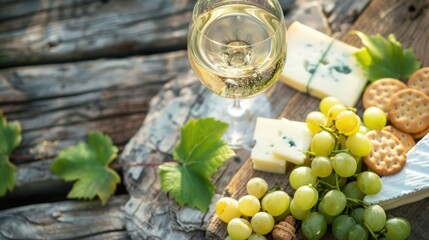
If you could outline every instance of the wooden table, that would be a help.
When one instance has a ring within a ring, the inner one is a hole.
[[[23,142],[12,159],[18,166],[16,189],[0,200],[0,239],[205,239],[222,239],[225,235],[225,228],[213,215],[213,206],[205,213],[179,206],[167,195],[160,190],[157,168],[135,167],[122,170],[123,184],[105,207],[95,201],[88,201],[63,200],[71,185],[57,179],[49,170],[53,157],[59,150],[83,140],[88,130],[99,130],[108,134],[121,149],[120,163],[170,160],[172,150],[179,137],[179,129],[189,118],[200,116],[209,107],[204,100],[207,92],[190,72],[185,50],[187,27],[194,0],[125,1],[59,1],[42,0],[33,2],[17,1],[0,2],[0,68],[0,108],[10,120],[20,120],[23,127]],[[412,47],[423,66],[429,66],[429,1],[425,0],[372,0],[351,1],[327,0],[319,2],[297,0],[295,6],[289,1],[281,1],[289,23],[297,19],[317,29],[339,37],[346,42],[356,46],[362,46],[357,38],[346,34],[348,30],[355,29],[370,34],[379,33],[383,35],[394,33],[404,47]],[[213,178],[217,186],[215,200],[224,194],[236,197],[243,195],[245,181],[254,175],[270,179],[270,185],[280,184],[290,191],[286,175],[282,178],[261,172],[253,172],[248,157],[249,151],[237,151],[237,157],[227,161]],[[318,100],[279,83],[267,93],[275,107],[276,116],[302,121],[307,113],[318,108]],[[406,217],[413,226],[412,239],[427,239],[426,228],[429,221],[428,199],[389,211],[395,215]]]

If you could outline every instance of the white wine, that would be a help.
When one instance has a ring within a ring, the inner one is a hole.
[[[191,65],[199,80],[208,88],[220,96],[228,98],[247,98],[255,96],[265,91],[277,80],[283,68],[286,56],[286,50],[285,27],[280,19],[265,9],[253,5],[232,3],[218,6],[204,13],[194,21],[190,28],[188,39],[188,54]]]

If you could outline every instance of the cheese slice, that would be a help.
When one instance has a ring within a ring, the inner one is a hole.
[[[252,148],[251,157],[254,169],[264,171],[276,173],[285,173],[286,169],[286,161],[296,164],[302,164],[307,157],[305,153],[310,147],[311,139],[311,135],[305,123],[283,119],[257,118],[254,136],[255,146]]]
[[[374,204],[378,204],[386,210],[392,209],[403,205],[421,200],[429,196],[429,134],[422,139],[411,149],[407,153],[407,162],[403,169],[397,174],[390,176],[385,176],[381,178],[383,183],[381,191],[375,195],[369,195],[364,198],[364,201]]]
[[[355,106],[367,82],[367,79],[361,67],[352,54],[358,50],[358,49],[298,22],[294,22],[289,27],[287,33],[288,48],[287,55],[287,60],[283,71],[280,77],[281,81],[302,92],[305,92],[313,96],[320,98],[328,96],[334,96],[348,106]]]
[[[260,143],[256,145],[255,146],[251,152],[251,156],[254,170],[258,170],[268,172],[284,174],[286,171],[286,161],[277,157],[273,155],[272,150],[271,151],[272,146],[269,142],[265,143]]]
[[[274,138],[272,151],[274,156],[285,160],[298,165],[303,164],[307,156],[305,153],[309,148],[311,143],[311,134],[308,129],[306,123],[303,122],[291,121],[284,118],[281,120],[285,133],[278,137]]]

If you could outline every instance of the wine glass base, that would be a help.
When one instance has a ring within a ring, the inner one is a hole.
[[[229,126],[223,138],[225,142],[227,142],[232,149],[245,149],[250,150],[253,146],[253,138],[256,122],[256,118],[259,117],[271,118],[272,116],[271,104],[266,95],[262,94],[253,98],[240,100],[240,108],[233,106],[234,100],[232,99],[227,99],[210,92],[203,102],[205,112],[201,115],[211,117],[229,124]]]

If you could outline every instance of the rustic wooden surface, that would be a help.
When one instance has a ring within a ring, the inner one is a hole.
[[[124,212],[122,208],[128,198],[127,195],[113,197],[104,207],[97,201],[88,202],[82,201],[72,201],[58,202],[54,205],[50,204],[41,204],[21,207],[3,211],[0,212],[0,239],[74,239],[100,239],[98,240],[111,239],[117,240],[122,239],[130,239],[124,224]]]
[[[62,64],[13,68],[0,70],[0,108],[9,120],[19,120],[23,129],[23,140],[19,148],[13,154],[26,157],[27,161],[20,161],[19,156],[15,161],[18,165],[16,189],[11,195],[29,196],[40,191],[51,189],[61,183],[49,170],[50,164],[58,151],[85,139],[88,131],[99,130],[110,136],[115,144],[121,149],[140,127],[148,111],[149,100],[162,88],[163,84],[182,72],[188,71],[189,67],[185,50],[163,54],[114,60],[95,60],[69,64]]]
[[[423,66],[429,66],[429,31],[420,30],[429,28],[429,1],[391,1],[372,1],[369,6],[362,14],[352,28],[370,34],[379,33],[383,35],[394,33],[402,43],[404,47],[410,47],[414,48],[417,58],[422,61]],[[228,185],[223,194],[237,199],[245,194],[245,185],[248,180],[254,176],[262,177],[270,183],[270,187],[278,184],[283,187],[289,194],[293,194],[292,189],[288,183],[288,173],[286,176],[275,174],[264,173],[257,171],[253,171],[252,167],[251,160],[247,159],[241,168]],[[388,211],[390,214],[407,218],[410,222],[413,230],[409,239],[428,239],[426,227],[429,220],[429,198],[424,200],[410,204]],[[287,104],[282,112],[281,117],[285,117],[289,119],[305,121],[305,116],[310,112],[318,109],[319,100],[313,98],[297,92]],[[211,220],[207,229],[207,238],[222,239],[227,236],[225,225],[214,215]],[[341,39],[346,42],[356,46],[360,46],[358,39],[354,36],[346,35]],[[362,110],[361,101],[357,107]],[[333,238],[332,236],[326,236],[327,240]],[[300,234],[297,238],[303,238]]]
[[[178,130],[191,116],[198,116],[207,110],[204,100],[207,92],[190,73],[185,51],[187,26],[194,0],[124,1],[69,0],[63,1],[42,0],[38,1],[0,1],[0,67],[6,68],[0,71],[0,108],[9,119],[22,121],[24,133],[23,144],[16,152],[13,160],[18,166],[17,188],[6,196],[8,202],[29,199],[41,194],[50,197],[53,202],[57,193],[65,194],[70,186],[52,175],[49,170],[52,159],[60,149],[83,140],[88,130],[100,130],[108,134],[121,149],[127,145],[122,155],[122,162],[162,161],[169,160],[171,151],[179,136]],[[74,221],[69,213],[82,211],[88,203],[75,201],[49,203],[42,205],[29,205],[25,207],[0,211],[0,239],[50,239],[102,239],[155,239],[159,237],[170,239],[200,239],[208,237],[218,239],[224,230],[215,233],[211,232],[213,208],[206,214],[178,206],[171,198],[160,191],[157,169],[152,167],[135,167],[124,170],[124,181],[130,194],[130,200],[126,196],[114,197],[107,208],[91,202],[87,215],[81,215]],[[360,16],[369,0],[324,0],[320,1],[300,0],[295,1],[281,0],[288,23],[297,19],[313,27],[337,36],[343,36],[352,27],[372,33],[396,33],[399,40],[407,47],[413,47],[424,65],[429,65],[427,57],[428,47],[428,1],[372,1],[371,6]],[[277,115],[299,120],[318,105],[318,99],[306,96],[280,83],[268,93],[275,105],[274,111]],[[217,188],[215,200],[223,194],[239,195],[239,185],[232,187],[230,180],[239,178],[248,163],[248,151],[237,151],[238,158],[230,159],[214,177]],[[411,206],[407,217],[413,221],[415,239],[423,239],[426,220],[419,211],[427,208],[428,201],[424,200]],[[47,221],[56,207],[67,209],[62,222],[51,222],[45,225],[32,218],[34,214]],[[90,229],[78,223],[98,214],[101,220],[114,215],[112,222],[99,222]],[[343,40],[357,46],[361,45],[355,37],[345,35]],[[76,225],[74,237],[66,227],[68,222]],[[407,206],[391,211],[399,215],[406,211]],[[150,56],[131,56],[147,53],[158,53]],[[117,59],[107,59],[107,57],[126,57]],[[285,185],[285,178],[277,181]],[[0,205],[4,207],[4,201],[0,198]],[[34,238],[23,234],[35,234]]]
[[[46,0],[38,1],[12,1],[0,2],[0,67],[7,67],[46,63],[54,63],[70,61],[78,61],[103,57],[124,57],[136,54],[149,54],[185,49],[188,26],[195,0],[158,0],[154,1],[136,0],[121,1],[97,0],[84,0],[80,1],[70,0],[62,1]],[[294,1],[290,0],[279,0],[285,10],[291,8]]]

